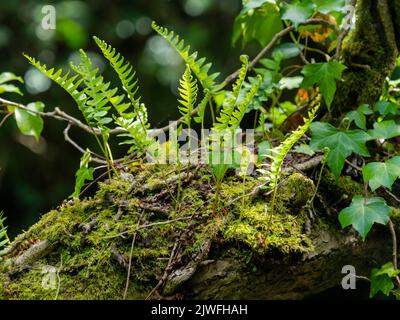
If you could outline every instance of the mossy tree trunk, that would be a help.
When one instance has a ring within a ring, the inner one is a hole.
[[[373,104],[379,97],[382,91],[383,85],[386,77],[390,76],[396,65],[396,60],[398,56],[400,44],[400,0],[356,0],[356,25],[344,43],[342,54],[343,63],[349,68],[344,73],[344,81],[339,84],[333,107],[336,114],[340,114],[346,111],[357,108],[360,104]]]

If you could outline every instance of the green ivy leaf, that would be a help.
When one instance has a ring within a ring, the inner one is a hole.
[[[37,141],[39,140],[41,133],[43,129],[43,119],[38,115],[34,113],[24,110],[20,108],[15,108],[14,113],[17,125],[21,133],[25,135],[30,135],[35,137]],[[27,109],[37,112],[43,112],[45,105],[41,102],[34,102],[27,105]]]
[[[296,28],[297,28],[300,23],[304,22],[313,14],[314,10],[314,4],[309,0],[305,0],[307,1],[297,1],[293,3],[289,4],[284,2],[282,6],[282,19],[291,21]]]
[[[74,193],[69,197],[74,198],[78,198],[81,192],[81,190],[85,182],[85,181],[89,181],[93,180],[93,174],[94,170],[93,168],[89,168],[88,166],[91,160],[91,154],[88,148],[81,158],[80,165],[80,167],[76,173],[76,177]]]
[[[299,76],[296,76],[292,77],[284,77],[281,79],[277,85],[277,86],[280,90],[289,89],[287,90],[292,90],[298,88],[301,84],[303,80],[303,77]]]
[[[311,124],[312,137],[310,145],[313,150],[322,150],[327,147],[330,151],[327,157],[327,164],[337,179],[339,177],[343,168],[346,158],[354,152],[363,156],[369,156],[369,153],[365,145],[365,144],[369,138],[368,134],[361,130],[355,130],[341,131],[330,124],[321,122],[316,122]]]
[[[391,211],[391,209],[386,203],[384,199],[379,197],[374,197],[366,199],[361,196],[355,196],[352,201],[350,206],[342,210],[339,215],[339,220],[341,224],[342,228],[352,225],[356,231],[360,234],[364,241],[373,224],[377,223],[385,225],[388,223]]]
[[[378,188],[382,186],[391,189],[393,184],[400,176],[400,155],[385,162],[373,162],[366,165],[363,170],[363,175],[364,181],[368,182],[372,191],[374,191]]]
[[[332,12],[346,12],[346,0],[332,0],[328,1],[324,0],[313,0],[313,1],[317,6],[317,10],[322,13],[324,14],[328,14]]]
[[[277,33],[281,31],[283,27],[280,15],[277,6],[269,1],[251,1],[246,4],[240,13],[236,18],[234,24],[232,40],[233,46],[242,36],[242,46],[244,47],[250,40],[257,40],[263,47],[267,45]]]
[[[368,130],[368,134],[370,135],[372,140],[375,139],[386,139],[384,140],[390,139],[394,137],[400,136],[400,125],[398,125],[392,120],[384,120],[386,121],[379,122],[375,122],[373,126],[375,128],[371,130]]]
[[[309,64],[304,67],[302,71],[305,77],[301,86],[307,88],[319,83],[321,93],[323,96],[327,106],[329,110],[335,94],[336,90],[336,80],[341,80],[342,72],[347,68],[342,64],[335,61],[329,61],[331,62]]]
[[[397,276],[400,272],[400,270],[394,269],[393,263],[387,263],[380,268],[381,269],[376,268],[372,269],[371,274],[371,279],[370,296],[371,298],[377,294],[380,291],[387,296],[389,295],[394,286],[393,282],[391,278]]]
[[[351,121],[354,121],[358,128],[366,130],[366,116],[364,115],[369,115],[373,113],[368,104],[364,104],[360,106],[355,110],[348,113],[347,116]]]
[[[397,115],[399,112],[399,105],[396,104],[396,103],[385,101],[378,101],[374,106],[374,111],[376,111],[380,113],[384,117],[390,114],[395,115]]]

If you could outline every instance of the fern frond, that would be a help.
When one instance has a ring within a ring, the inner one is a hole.
[[[118,144],[123,145],[132,145],[127,153],[131,153],[135,152],[140,154],[144,154],[149,146],[154,142],[154,139],[148,136],[147,131],[142,130],[142,123],[146,123],[146,129],[148,129],[147,109],[142,102],[137,109],[137,112],[139,112],[139,118],[133,118],[119,117],[115,119],[115,123],[121,128],[125,130],[125,132],[117,136],[124,139],[124,140]]]
[[[224,102],[220,113],[217,118],[217,122],[215,126],[218,130],[222,130],[226,129],[229,125],[232,117],[232,115],[238,102],[240,93],[248,70],[248,60],[247,56],[241,55],[242,66],[237,79],[232,87],[232,91],[229,97]]]
[[[200,82],[203,88],[210,90],[212,92],[216,91],[216,86],[215,79],[218,77],[219,73],[214,73],[210,75],[208,73],[212,65],[211,63],[207,63],[205,58],[198,58],[198,52],[190,53],[190,46],[185,44],[185,41],[181,39],[178,35],[164,27],[158,26],[154,21],[152,24],[152,28],[168,42],[179,54],[190,68],[194,74]]]
[[[250,104],[258,91],[259,88],[261,84],[262,79],[261,76],[258,76],[256,81],[252,86],[238,106],[232,113],[229,123],[231,127],[238,128]]]
[[[285,158],[288,153],[293,147],[301,138],[306,132],[313,121],[320,106],[318,98],[317,103],[311,110],[308,115],[308,118],[304,119],[304,124],[300,126],[295,130],[291,133],[289,137],[277,147],[273,151],[273,160],[271,165],[269,177],[268,178],[270,182],[270,189],[276,190],[279,180],[282,165]]]
[[[9,243],[10,242],[8,237],[7,234],[7,228],[4,223],[6,218],[5,219],[4,214],[1,210],[0,213],[0,258],[3,254],[4,256],[4,249]]]
[[[208,103],[209,103],[211,96],[208,90],[205,90],[205,93],[203,98],[197,107],[197,116],[194,117],[194,121],[197,123],[202,124],[202,128],[204,127],[204,123],[205,111]]]
[[[135,107],[139,105],[141,97],[136,97],[138,90],[138,81],[136,78],[136,71],[133,70],[133,66],[119,53],[113,47],[97,37],[94,36],[93,38],[98,46],[101,50],[105,58],[109,61],[111,66],[117,74],[122,84],[124,90],[127,94],[128,98],[133,106]],[[125,109],[121,108],[118,112],[122,115],[129,106],[123,105],[126,107]]]
[[[114,95],[117,93],[117,88],[113,89],[109,89],[111,83],[104,83],[103,77],[98,75],[98,68],[94,69],[91,60],[83,50],[80,50],[81,61],[79,65],[77,66],[71,63],[71,68],[81,76],[85,85],[85,89],[83,91],[86,96],[85,107],[81,110],[90,125],[101,127],[111,122],[111,118],[106,116],[110,108],[109,104],[110,100],[115,101],[120,101],[122,97]]]
[[[197,80],[192,77],[191,71],[189,66],[187,65],[184,73],[180,81],[179,94],[180,92],[180,99],[177,101],[181,104],[178,107],[179,111],[183,117],[183,122],[189,129],[190,127],[191,119],[193,110],[197,99],[198,86],[197,85]]]
[[[84,108],[85,98],[84,94],[78,90],[79,85],[82,83],[83,79],[78,79],[80,75],[76,75],[69,78],[70,71],[65,72],[61,69],[55,70],[54,68],[48,69],[45,64],[41,64],[38,60],[24,53],[24,57],[27,58],[31,65],[32,65],[65,90],[74,99],[77,104],[79,108]]]

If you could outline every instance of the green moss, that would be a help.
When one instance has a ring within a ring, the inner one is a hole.
[[[341,199],[347,202],[350,202],[352,198],[356,195],[364,193],[364,188],[362,184],[358,182],[353,180],[350,176],[340,176],[338,180],[334,176],[329,170],[325,170],[322,176],[320,186],[320,190],[323,192],[329,193],[330,197],[336,199],[340,200]]]
[[[303,175],[295,174],[285,180],[279,193],[277,211],[268,225],[264,209],[270,198],[258,197],[253,201],[237,201],[228,206],[229,202],[243,195],[243,186],[242,179],[228,176],[221,191],[221,211],[215,216],[209,207],[214,197],[213,189],[208,187],[210,176],[204,171],[199,179],[195,179],[182,188],[181,211],[158,214],[142,209],[138,204],[145,202],[152,204],[154,193],[144,194],[137,193],[127,194],[132,182],[122,179],[112,179],[99,184],[99,190],[93,198],[67,202],[58,209],[45,214],[40,221],[29,229],[26,234],[26,240],[19,244],[16,251],[6,259],[13,259],[30,247],[32,243],[41,240],[49,240],[54,250],[28,268],[10,275],[12,282],[7,282],[7,272],[0,274],[0,299],[53,299],[58,292],[58,299],[115,299],[122,298],[127,275],[125,267],[114,258],[115,251],[128,264],[131,250],[132,237],[136,237],[132,255],[132,268],[128,297],[134,299],[144,299],[164,273],[172,249],[178,236],[181,247],[181,264],[188,263],[206,239],[212,239],[218,243],[242,242],[253,250],[242,249],[242,257],[248,257],[250,253],[264,254],[270,250],[278,250],[283,253],[305,252],[313,249],[310,240],[301,232],[305,216],[291,205],[291,200],[301,207],[312,194],[313,186]],[[45,289],[42,284],[44,266],[51,266],[60,272],[56,288]],[[152,166],[147,175],[140,171],[132,178],[144,185],[160,178],[161,173]],[[245,194],[250,193],[259,182],[249,177],[245,185]],[[181,220],[170,223],[163,223],[181,217],[185,218],[194,214],[206,216],[205,218]],[[87,234],[82,226],[89,223],[93,226]],[[170,198],[164,205],[173,208],[173,203]],[[138,218],[142,219],[140,225],[152,226],[137,228]]]

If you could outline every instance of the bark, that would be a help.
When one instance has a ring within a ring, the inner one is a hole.
[[[375,103],[381,94],[385,78],[389,76],[395,68],[400,44],[400,0],[358,0],[356,7],[356,24],[344,44],[342,52],[342,61],[348,68],[343,75],[343,82],[339,82],[337,93],[333,105],[334,114],[339,115],[346,111],[357,108],[361,104],[371,104]]]

